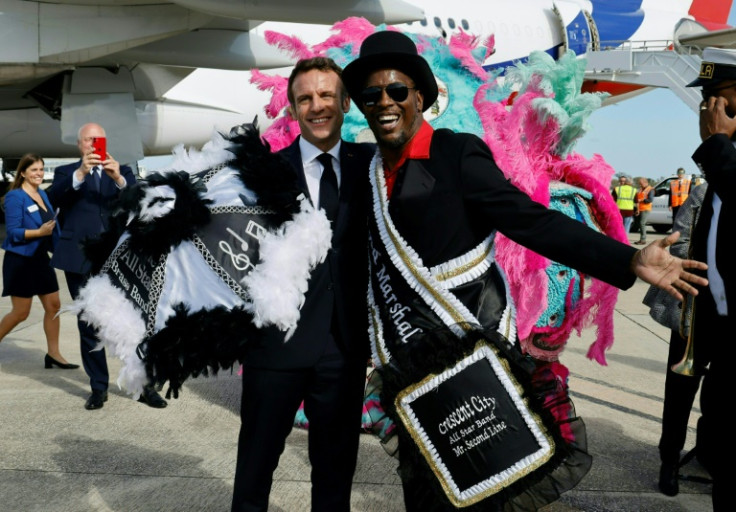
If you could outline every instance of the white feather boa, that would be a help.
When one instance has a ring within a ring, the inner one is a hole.
[[[299,310],[303,304],[311,270],[324,260],[331,245],[331,233],[330,224],[323,210],[316,210],[305,197],[301,202],[301,211],[274,232],[269,232],[260,243],[260,262],[253,271],[244,278],[244,285],[251,299],[251,303],[245,306],[254,316],[254,325],[261,327],[271,324],[287,332],[286,340],[290,338],[296,328],[299,317]]]

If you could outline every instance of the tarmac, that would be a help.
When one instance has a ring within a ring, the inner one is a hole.
[[[0,342],[0,512],[229,512],[239,429],[240,378],[236,371],[187,381],[178,400],[170,399],[167,409],[154,409],[131,399],[114,384],[121,362],[108,356],[111,375],[109,399],[101,410],[87,411],[83,406],[89,394],[89,382],[83,370],[44,369],[43,360],[46,349],[42,323],[43,310],[36,297],[29,318]],[[546,512],[598,511],[603,512],[711,512],[711,484],[683,478],[677,497],[663,496],[657,488],[659,466],[658,445],[669,331],[652,320],[641,301],[648,286],[639,280],[630,290],[620,292],[615,312],[615,343],[607,355],[607,367],[585,358],[594,337],[592,329],[571,337],[560,360],[571,369],[569,383],[578,415],[586,420],[589,450],[594,457],[592,469],[578,486],[541,511]],[[387,455],[372,434],[362,434],[352,496],[353,512],[402,512],[404,508],[396,461]],[[269,512],[309,511],[310,475],[305,430],[293,429],[273,480]],[[61,350],[68,361],[81,364],[75,315],[61,313]],[[696,398],[689,424],[686,452],[694,446],[700,400]],[[708,477],[694,459],[680,470],[687,477]],[[59,272],[62,306],[72,303],[63,276]],[[0,316],[10,310],[10,298],[0,298]]]

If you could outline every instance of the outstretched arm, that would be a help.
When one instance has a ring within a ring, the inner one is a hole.
[[[662,289],[682,302],[683,297],[678,289],[692,295],[697,295],[699,291],[692,285],[707,286],[708,280],[688,271],[685,269],[702,270],[707,269],[707,264],[693,260],[684,260],[671,255],[668,249],[680,236],[680,232],[674,232],[666,238],[653,242],[642,249],[636,252],[631,262],[631,270],[638,277],[648,283]]]

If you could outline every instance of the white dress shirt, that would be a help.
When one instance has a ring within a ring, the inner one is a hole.
[[[707,244],[706,262],[708,266],[707,275],[710,290],[715,302],[717,311],[719,315],[724,316],[728,315],[725,287],[723,280],[717,269],[716,262],[716,248],[718,225],[722,202],[718,194],[714,192],[712,201],[713,213],[708,233]]]
[[[323,170],[323,165],[316,159],[323,151],[307,141],[304,137],[300,137],[299,142],[299,147],[307,185],[312,203],[316,208],[320,208],[319,202],[320,182]],[[336,145],[327,152],[333,157],[333,166],[337,179],[338,191],[341,183],[341,171],[339,157],[341,143],[341,139]]]

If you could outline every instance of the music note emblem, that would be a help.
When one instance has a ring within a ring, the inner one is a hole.
[[[226,230],[236,239],[240,242],[240,249],[242,252],[235,253],[233,249],[227,241],[223,240],[219,240],[219,247],[224,253],[230,257],[232,264],[238,271],[245,271],[254,267],[246,253],[249,247],[248,242],[237,233],[228,227]]]

